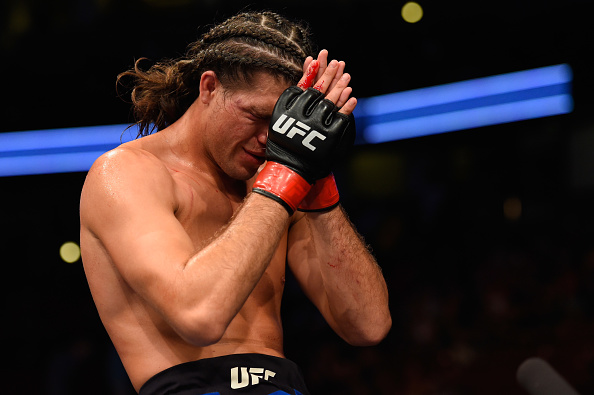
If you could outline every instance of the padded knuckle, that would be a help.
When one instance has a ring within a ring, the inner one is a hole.
[[[281,107],[286,109],[291,107],[295,101],[303,92],[301,88],[295,86],[291,86],[284,91],[279,98],[277,102],[277,106],[281,106]]]

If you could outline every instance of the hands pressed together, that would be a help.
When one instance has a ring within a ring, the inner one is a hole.
[[[348,115],[352,113],[357,103],[356,98],[350,96],[353,90],[349,85],[351,78],[350,74],[344,73],[345,65],[344,61],[331,60],[328,64],[328,50],[322,50],[315,61],[311,56],[306,58],[303,68],[304,74],[299,82],[297,86],[305,90],[311,87],[327,95],[325,98],[333,102],[339,108],[341,113]]]
[[[304,73],[297,86],[288,87],[279,98],[272,114],[266,149],[267,164],[260,173],[253,186],[253,191],[270,198],[284,206],[290,216],[297,209],[304,211],[328,211],[339,204],[339,196],[332,170],[337,160],[342,157],[355,140],[355,121],[352,113],[358,101],[351,96],[350,75],[344,72],[345,62],[333,60],[328,63],[328,51],[322,50],[316,60],[309,56],[304,63]]]

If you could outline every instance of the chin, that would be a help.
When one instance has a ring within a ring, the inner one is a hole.
[[[240,168],[242,169],[235,169],[231,171],[226,172],[228,176],[236,180],[241,181],[245,181],[249,180],[254,177],[257,173],[259,169]]]
[[[222,164],[221,168],[229,177],[239,181],[246,181],[251,179],[258,173],[262,166],[266,163],[263,159],[261,160],[256,160],[253,156],[248,158],[240,158],[236,161],[224,163]]]

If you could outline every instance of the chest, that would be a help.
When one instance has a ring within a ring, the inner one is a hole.
[[[175,215],[181,225],[192,240],[197,250],[210,241],[214,237],[230,222],[234,214],[239,208],[242,202],[242,196],[230,196],[206,181],[192,179],[188,180],[184,175],[176,175],[176,193],[177,207]]]
[[[181,180],[177,186],[178,209],[175,214],[178,220],[193,242],[197,251],[208,244],[223,231],[232,219],[234,214],[240,209],[244,196],[237,196],[231,197],[211,185],[195,181]],[[265,273],[249,299],[242,310],[244,313],[250,310],[251,305],[258,306],[267,305],[276,310],[280,308],[280,300],[284,286],[288,234],[286,232],[278,246]]]

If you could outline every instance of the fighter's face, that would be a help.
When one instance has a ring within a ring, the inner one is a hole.
[[[284,82],[266,73],[259,73],[254,76],[252,85],[217,96],[216,101],[218,111],[214,112],[209,120],[212,131],[209,150],[213,160],[217,163],[224,173],[235,179],[246,180],[252,177],[263,163],[269,123],[275,105],[278,98],[288,85]]]

